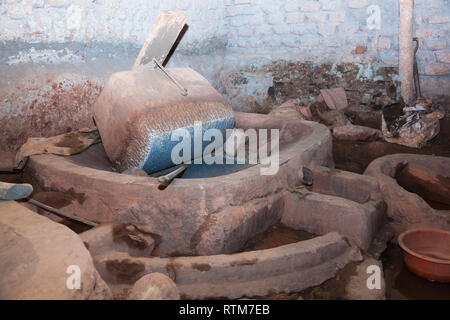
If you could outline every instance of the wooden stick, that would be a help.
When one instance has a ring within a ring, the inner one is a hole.
[[[156,59],[158,63],[163,64],[183,28],[188,17],[187,15],[180,13],[168,11],[162,11],[159,15],[148,36],[133,66],[133,70],[137,68],[142,64],[146,64],[150,62],[154,59]]]
[[[46,205],[40,202],[33,199],[30,199],[28,202],[38,207],[57,215],[66,218],[94,227],[98,226],[98,224],[90,221],[70,214],[64,213],[61,211],[52,207]]]

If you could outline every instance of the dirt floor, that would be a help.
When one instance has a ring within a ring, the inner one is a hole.
[[[318,236],[304,231],[295,230],[285,227],[280,224],[278,224],[271,227],[263,233],[256,236],[248,241],[241,250],[241,252],[245,252],[257,250],[261,250],[273,248],[297,242],[311,239]]]

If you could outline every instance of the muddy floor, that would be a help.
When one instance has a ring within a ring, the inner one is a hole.
[[[262,233],[247,241],[247,242],[241,250],[241,252],[245,252],[257,250],[261,250],[273,248],[297,242],[311,239],[318,236],[304,231],[295,230],[285,227],[280,224],[278,224],[271,227],[263,233]]]

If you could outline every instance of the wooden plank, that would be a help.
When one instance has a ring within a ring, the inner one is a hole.
[[[162,11],[159,15],[151,30],[149,35],[142,48],[134,64],[133,69],[135,69],[142,65],[152,62],[154,57],[160,64],[163,64],[184,26],[188,18],[188,16],[184,14],[170,11]]]
[[[46,205],[40,202],[33,199],[29,199],[29,203],[52,213],[61,217],[71,219],[84,224],[94,227],[98,226],[99,224],[90,221],[67,213],[65,213],[55,208]]]

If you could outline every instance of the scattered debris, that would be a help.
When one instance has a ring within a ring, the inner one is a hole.
[[[426,143],[428,141],[435,137],[440,132],[440,124],[439,120],[443,118],[444,114],[440,111],[429,112],[429,110],[431,103],[430,99],[420,98],[411,107],[405,106],[401,109],[401,104],[394,109],[383,113],[382,118],[382,131],[384,139],[389,142],[403,145],[414,148],[422,148]]]

